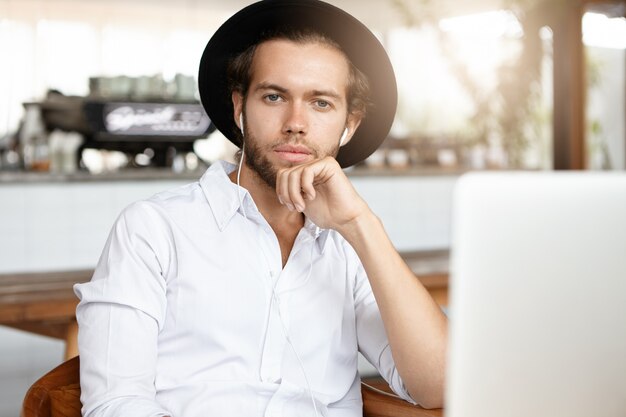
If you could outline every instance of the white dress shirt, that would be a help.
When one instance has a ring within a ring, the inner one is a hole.
[[[313,398],[319,416],[362,416],[362,406],[357,361],[358,350],[374,365],[398,395],[413,403],[395,368],[383,324],[365,272],[353,248],[334,230],[321,230],[308,220],[300,231],[283,270],[278,239],[246,190],[232,183],[226,175],[236,167],[223,162],[212,165],[199,181],[127,206],[114,225],[91,282],[74,286],[80,301],[77,309],[83,416],[156,416],[191,417],[314,416]]]

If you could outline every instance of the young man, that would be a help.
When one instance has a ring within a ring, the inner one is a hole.
[[[382,142],[394,117],[396,97],[395,81],[387,56],[376,38],[351,16],[319,0],[269,0],[250,5],[228,20],[209,41],[200,65],[199,87],[203,104],[216,126],[242,149],[240,165],[214,164],[198,182],[129,206],[116,222],[91,282],[75,287],[81,300],[78,310],[83,415],[96,416],[360,416],[362,411],[356,352],[361,351],[402,398],[431,408],[442,405],[447,320],[395,250],[378,219],[354,189],[341,168],[363,160]]]

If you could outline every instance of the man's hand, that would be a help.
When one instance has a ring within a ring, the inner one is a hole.
[[[358,194],[335,159],[331,157],[327,157],[309,163],[279,170],[276,179],[276,191],[280,202],[291,210],[303,211],[318,227],[338,230],[341,234],[341,230],[360,217],[369,212],[369,208],[365,202]]]

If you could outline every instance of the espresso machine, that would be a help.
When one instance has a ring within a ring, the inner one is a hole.
[[[76,157],[79,161],[84,149],[112,150],[119,151],[128,155],[129,167],[138,168],[144,166],[162,168],[171,166],[176,155],[193,152],[193,145],[196,140],[207,137],[215,129],[201,104],[195,97],[195,82],[193,78],[178,75],[171,83],[164,82],[161,77],[99,77],[90,79],[90,92],[88,96],[66,96],[56,91],[49,91],[44,100],[37,103],[28,103],[28,105],[39,105],[47,131],[51,132],[56,129],[67,132],[78,132],[85,138],[76,151]],[[146,164],[133,164],[135,155],[145,153],[149,151],[150,161]]]

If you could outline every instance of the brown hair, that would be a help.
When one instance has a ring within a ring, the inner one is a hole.
[[[364,118],[368,108],[371,104],[369,99],[370,91],[369,81],[365,75],[353,64],[337,42],[324,34],[313,30],[282,30],[278,32],[263,35],[260,40],[236,56],[230,61],[227,70],[228,74],[229,93],[237,92],[246,98],[252,75],[252,64],[257,45],[266,41],[278,39],[284,39],[303,44],[308,43],[318,43],[330,46],[338,50],[345,56],[349,66],[349,74],[347,90],[348,113],[357,114]],[[235,131],[240,134],[239,130]]]

